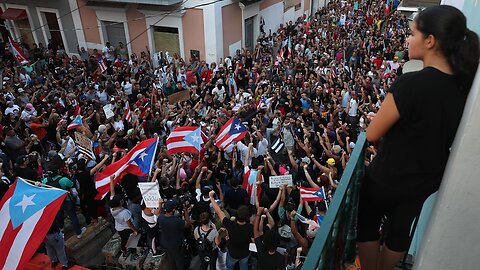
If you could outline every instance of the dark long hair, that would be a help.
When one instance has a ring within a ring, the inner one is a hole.
[[[473,82],[479,62],[480,55],[479,38],[477,34],[467,28],[466,22],[466,18],[461,11],[454,7],[446,5],[439,5],[430,7],[420,12],[415,18],[418,30],[426,37],[431,34],[436,38],[440,50],[447,58],[449,63],[453,70],[454,74],[467,93],[469,91]]]

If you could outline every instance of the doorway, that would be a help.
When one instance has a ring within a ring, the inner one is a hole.
[[[251,52],[253,52],[254,46],[254,20],[255,16],[254,16],[245,20],[245,48]]]
[[[53,12],[41,12],[42,18],[45,25],[45,29],[44,30],[47,38],[46,43],[50,43],[49,40],[58,47],[60,47],[60,45],[64,48],[65,48],[65,44],[63,40],[62,34],[60,31],[60,27],[58,21],[57,14]]]

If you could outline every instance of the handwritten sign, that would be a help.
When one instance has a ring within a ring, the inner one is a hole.
[[[103,106],[103,108],[106,118],[109,119],[113,117],[114,115],[114,113],[111,108],[110,104],[106,104],[108,105]]]
[[[150,182],[146,183],[137,183],[147,208],[154,208],[158,207],[158,202],[160,198],[160,195],[157,183],[155,182]]]
[[[172,94],[168,96],[169,104],[173,105],[179,102],[185,101],[190,99],[190,91],[188,90],[182,90],[184,91],[177,92]]]
[[[269,179],[269,184],[270,188],[278,188],[283,185],[286,184],[288,185],[286,186],[293,186],[292,175],[284,175],[280,176],[270,176]]]

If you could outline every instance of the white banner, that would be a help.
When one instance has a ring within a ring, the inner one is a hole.
[[[138,183],[138,186],[140,190],[146,206],[148,208],[157,208],[159,205],[158,200],[159,202],[160,196],[158,186],[156,182],[146,182],[144,183]]]
[[[288,185],[286,186],[293,186],[292,175],[284,175],[280,176],[270,176],[269,179],[269,184],[270,188],[278,188],[283,185],[286,184]]]
[[[114,116],[114,112],[112,111],[111,106],[112,105],[108,104],[104,106],[103,109],[107,120],[108,119],[109,119]]]

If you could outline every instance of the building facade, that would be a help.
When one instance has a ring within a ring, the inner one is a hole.
[[[68,54],[76,54],[78,46],[91,50],[96,49],[101,50],[107,41],[116,46],[122,41],[129,54],[149,50],[152,55],[160,51],[178,54],[187,61],[194,55],[208,62],[218,61],[242,48],[253,49],[261,28],[267,33],[276,31],[280,24],[292,21],[304,14],[308,16],[327,3],[325,0],[167,0],[46,0],[29,1],[27,6],[23,0],[8,0],[0,6],[2,13],[0,17],[0,31],[4,40],[8,34],[25,44],[42,43],[46,46],[51,41],[63,46]]]

